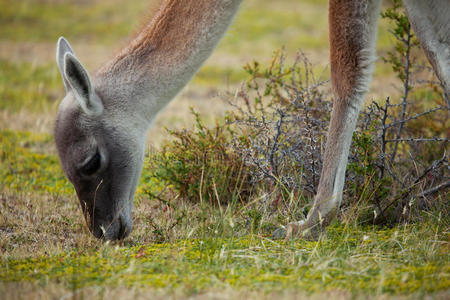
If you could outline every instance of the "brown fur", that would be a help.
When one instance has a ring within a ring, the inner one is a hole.
[[[173,64],[185,60],[190,53],[190,49],[194,49],[193,45],[196,41],[203,24],[211,23],[212,16],[204,11],[212,11],[215,5],[217,7],[217,1],[201,0],[191,0],[187,1],[171,0],[164,0],[152,19],[148,25],[144,27],[138,36],[115,59],[113,64],[119,64],[121,60],[131,56],[138,61],[149,59],[150,52],[152,61],[148,61],[148,64],[139,64],[141,65],[156,64],[155,59],[159,62],[163,61],[167,64]]]
[[[371,63],[364,52],[369,46],[368,41],[370,37],[368,22],[370,12],[365,5],[365,1],[357,2],[350,0],[329,0],[329,28],[331,77],[334,96],[333,108],[325,150],[321,175],[316,200],[307,220],[312,225],[321,221],[321,226],[326,226],[329,221],[333,219],[337,209],[333,209],[325,215],[323,206],[328,206],[332,197],[336,197],[333,193],[339,162],[336,158],[345,151],[342,140],[349,114],[349,107],[361,104],[352,102],[356,94],[366,87],[360,85],[364,78],[365,70]]]
[[[359,70],[361,62],[359,54],[363,47],[362,36],[363,31],[361,22],[358,22],[362,17],[357,9],[355,9],[355,1],[351,0],[334,0],[329,2],[329,32],[330,52],[331,78],[335,97],[340,100],[344,100],[352,95],[357,80],[360,75]]]

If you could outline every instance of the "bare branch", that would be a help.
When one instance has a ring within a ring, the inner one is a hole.
[[[434,137],[432,138],[406,138],[392,139],[386,140],[386,143],[394,142],[398,143],[399,142],[444,142],[446,143],[450,141],[449,139],[445,138]]]
[[[440,106],[433,108],[421,113],[416,114],[408,118],[393,122],[387,125],[381,124],[384,125],[380,128],[384,129],[388,129],[392,127],[396,126],[400,124],[405,123],[407,122],[429,114],[440,110],[448,110],[448,108],[444,106]]]
[[[418,195],[418,197],[425,197],[432,194],[439,192],[439,191],[444,189],[450,187],[450,180],[445,182],[444,182],[425,191]]]

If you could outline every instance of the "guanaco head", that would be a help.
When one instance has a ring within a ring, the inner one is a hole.
[[[55,125],[55,140],[59,156],[64,172],[74,186],[89,228],[95,237],[112,240],[125,238],[131,231],[132,225],[131,215],[133,198],[142,167],[145,140],[141,140],[143,135],[132,128],[114,98],[114,93],[106,93],[102,91],[100,79],[92,80],[86,70],[77,58],[69,44],[64,38],[59,38],[57,47],[56,60],[65,86],[66,94],[60,104]]]

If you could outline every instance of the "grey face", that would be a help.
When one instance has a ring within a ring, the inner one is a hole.
[[[103,104],[107,102],[95,90],[87,72],[73,54],[71,48],[63,38],[58,43],[57,60],[63,79],[67,94],[60,105],[55,126],[55,140],[63,170],[74,186],[87,222],[91,231],[96,238],[121,239],[125,237],[131,232],[132,224],[131,214],[133,197],[142,166],[143,156],[143,149],[141,141],[129,129],[124,127],[120,121],[115,122],[113,115]]]

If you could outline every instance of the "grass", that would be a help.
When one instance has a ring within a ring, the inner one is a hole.
[[[0,99],[1,97],[0,110],[8,110],[12,112],[17,112],[24,109],[33,112],[45,112],[47,111],[56,112],[57,102],[62,96],[62,92],[60,88],[60,76],[55,65],[37,65],[27,62],[22,62],[16,63],[4,60],[0,60]]]
[[[349,296],[376,295],[409,295],[415,297],[450,289],[449,221],[444,212],[433,211],[423,215],[422,223],[398,225],[392,228],[369,226],[362,227],[351,222],[335,223],[328,229],[327,235],[317,242],[300,240],[274,241],[268,238],[279,216],[256,217],[256,225],[251,227],[253,206],[230,206],[223,208],[175,201],[170,205],[146,198],[141,183],[135,207],[135,229],[131,237],[120,243],[103,243],[92,238],[85,227],[73,190],[64,178],[55,156],[47,153],[52,152],[51,135],[3,131],[0,136],[1,203],[0,229],[2,233],[0,241],[0,289],[8,290],[13,282],[28,282],[40,290],[57,286],[61,290],[81,291],[87,288],[101,287],[142,289],[149,288],[169,295],[182,291],[183,295],[201,294],[214,289],[248,292],[276,293],[301,291],[307,294],[343,291]]]
[[[0,36],[2,40],[35,42],[42,41],[56,41],[59,36],[67,35],[74,39],[79,39],[85,42],[94,40],[110,44],[121,38],[126,37],[137,24],[139,19],[135,17],[144,11],[149,1],[134,1],[132,5],[128,5],[126,10],[122,9],[118,1],[94,1],[90,4],[84,1],[53,1],[31,0],[20,1],[0,0],[1,9],[0,14]]]
[[[0,100],[0,110],[5,110],[14,113],[24,110],[33,113],[48,113],[56,114],[57,106],[60,100],[63,96],[63,89],[61,85],[61,78],[55,63],[38,65],[28,62],[14,62],[0,59]],[[242,68],[237,69],[229,67],[225,67],[210,65],[201,69],[194,79],[194,84],[206,87],[223,84],[225,81],[229,84],[236,84],[242,81],[246,78],[246,74]]]
[[[223,67],[211,65],[206,66],[201,68],[201,69],[196,75],[193,80],[193,83],[206,86],[216,85],[220,85],[224,83],[231,84],[236,84],[245,80],[247,76],[243,69],[237,69],[229,67]]]
[[[149,1],[142,0],[130,2],[124,10],[119,0],[109,1],[94,1],[90,3],[83,1],[57,1],[29,0],[21,1],[1,0],[0,3],[3,8],[0,13],[0,36],[2,40],[35,42],[42,41],[55,41],[59,36],[64,35],[70,39],[86,42],[94,42],[109,45],[127,37],[131,31],[135,29],[142,17],[142,13],[150,9]],[[326,6],[327,1],[298,1],[294,3],[287,0],[280,1],[275,4],[270,1],[251,0],[245,2],[234,23],[221,44],[222,50],[236,52],[240,51],[248,45],[251,51],[251,55],[262,54],[267,55],[273,49],[284,43],[292,52],[296,50],[300,44],[305,49],[316,49],[328,46]],[[389,45],[387,33],[383,29],[380,33],[380,47],[384,48]],[[380,26],[385,29],[385,23]]]
[[[35,134],[24,132],[4,131],[0,133],[0,155],[1,159],[0,186],[14,190],[29,191],[44,191],[51,194],[68,195],[73,189],[65,178],[60,167],[59,162],[56,156],[45,154],[48,150],[49,144],[53,143],[52,137],[45,134]]]
[[[147,286],[172,290],[182,288],[189,294],[196,293],[212,288],[262,289],[267,291],[298,290],[317,292],[332,290],[346,290],[356,294],[361,293],[420,294],[433,292],[448,288],[450,284],[447,250],[443,243],[444,237],[439,227],[444,224],[424,224],[418,228],[404,227],[380,230],[373,228],[346,228],[342,225],[330,227],[326,239],[316,242],[299,241],[275,242],[260,236],[253,235],[231,238],[214,238],[181,240],[169,243],[128,246],[116,246],[104,245],[92,251],[74,251],[51,256],[21,259],[9,259],[0,266],[7,271],[0,275],[0,279],[11,281],[31,280],[42,282],[58,281],[65,286],[78,288],[99,285]],[[435,242],[425,243],[416,234],[435,238]]]

